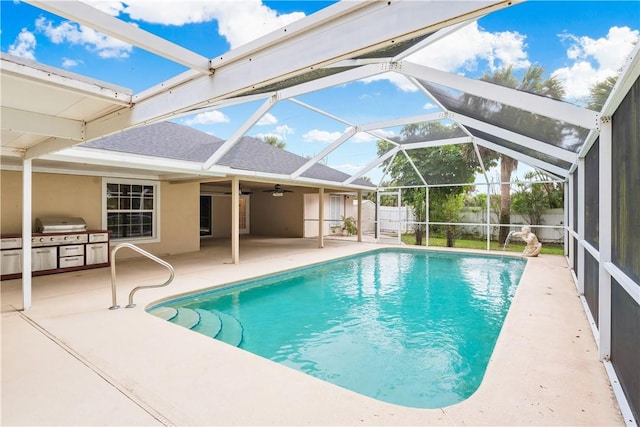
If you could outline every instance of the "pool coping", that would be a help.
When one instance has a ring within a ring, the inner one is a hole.
[[[109,275],[103,270],[53,276],[34,282],[34,308],[18,313],[19,285],[2,283],[2,410],[2,424],[167,425],[607,425],[624,425],[589,327],[564,256],[547,256],[529,259],[479,389],[469,399],[448,407],[435,410],[407,408],[378,401],[314,378],[172,324],[146,313],[144,308],[162,298],[203,288],[215,273],[214,286],[245,278],[381,247],[368,244],[328,243],[325,249],[295,247],[273,256],[262,254],[237,266],[221,263],[202,264],[208,254],[169,257],[177,269],[176,287],[141,292],[136,308],[108,311]],[[163,272],[147,268],[141,260],[122,263],[120,294],[125,295],[132,282],[160,280]],[[50,360],[63,360],[64,372],[50,372]],[[25,358],[25,349],[41,349]],[[55,380],[64,380],[64,394]],[[104,408],[117,408],[106,413]]]

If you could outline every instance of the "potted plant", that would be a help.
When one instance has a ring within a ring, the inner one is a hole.
[[[357,233],[357,228],[355,224],[355,219],[352,217],[348,217],[342,216],[343,225],[342,229],[344,233],[345,232],[348,237]]]

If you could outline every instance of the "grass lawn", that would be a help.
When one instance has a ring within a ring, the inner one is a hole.
[[[484,250],[486,249],[486,240],[458,239],[455,242],[455,248],[477,249]],[[562,255],[564,254],[564,246],[561,244],[543,243],[541,254]],[[524,250],[525,244],[520,242],[510,242],[506,250],[510,252],[521,252]],[[438,237],[430,237],[428,245],[436,247],[446,247],[446,239]],[[412,234],[402,234],[402,242],[409,245],[416,245],[415,235],[411,233]],[[496,241],[491,241],[490,246],[492,250],[503,250],[503,244]]]

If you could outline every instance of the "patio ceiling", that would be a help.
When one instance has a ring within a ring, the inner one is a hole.
[[[394,155],[422,147],[456,143],[467,143],[492,149],[557,177],[566,178],[586,142],[594,140],[599,131],[599,113],[564,102],[441,71],[408,61],[408,55],[450,34],[479,17],[506,7],[517,7],[517,1],[431,2],[430,7],[415,1],[374,2],[340,2],[220,57],[207,59],[80,2],[28,1],[32,5],[92,28],[188,67],[188,71],[140,93],[3,54],[0,68],[2,127],[2,164],[16,163],[20,158],[35,159],[34,166],[82,168],[88,163],[94,167],[120,168],[123,173],[151,174],[164,179],[208,178],[234,174],[217,162],[277,103],[288,101],[348,125],[347,132],[291,174],[274,177],[284,182],[299,180],[302,174],[360,131],[391,143],[393,148],[342,182],[344,188],[362,188],[352,182]],[[256,101],[263,102],[247,120],[203,163],[174,162],[140,156],[118,156],[74,146],[128,129],[199,112]],[[439,106],[440,112],[371,123],[353,123],[298,100],[299,96],[392,71],[404,75],[425,95],[425,99]],[[456,123],[466,136],[436,141],[404,141],[387,139],[377,130],[389,127],[442,119]],[[515,126],[507,119],[487,111],[468,108],[464,102],[472,97],[498,105],[507,105],[523,117],[540,125],[526,129]],[[549,121],[562,128],[565,139],[549,141],[542,129]],[[430,184],[422,177],[422,184]]]

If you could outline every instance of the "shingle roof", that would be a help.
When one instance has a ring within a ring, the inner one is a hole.
[[[83,144],[84,148],[93,148],[142,155],[203,163],[223,144],[224,140],[187,126],[169,122],[161,122],[141,127],[135,128]],[[249,137],[242,137],[217,163],[237,170],[289,175],[306,163],[308,159],[271,145],[261,140]],[[349,178],[347,174],[321,164],[315,164],[301,176],[305,177],[333,182],[341,182]],[[363,180],[356,180],[353,184],[371,186],[371,184]]]

